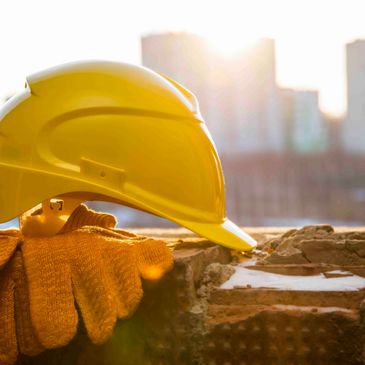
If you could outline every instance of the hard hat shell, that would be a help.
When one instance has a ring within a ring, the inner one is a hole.
[[[28,77],[25,90],[8,101],[0,112],[0,221],[5,222],[21,214],[44,200],[61,195],[81,196],[88,200],[108,200],[134,207],[171,220],[215,242],[234,249],[247,250],[255,246],[255,241],[225,217],[225,202],[224,181],[220,161],[210,135],[199,111],[198,104],[194,95],[177,83],[146,68],[127,64],[95,61],[67,64],[44,71]]]

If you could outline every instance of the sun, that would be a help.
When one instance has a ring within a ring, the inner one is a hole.
[[[239,53],[244,50],[253,47],[260,37],[258,35],[250,34],[231,34],[217,33],[213,33],[208,35],[204,35],[210,45],[216,50],[220,53],[227,55],[233,55]]]

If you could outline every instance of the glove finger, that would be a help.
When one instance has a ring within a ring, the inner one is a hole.
[[[142,285],[141,283],[140,274],[136,265],[133,249],[133,246],[115,239],[110,239],[104,243],[103,256],[109,270],[115,298],[117,305],[117,312],[118,318],[126,318],[133,314],[141,300],[143,295]]]
[[[14,258],[13,264],[15,288],[14,296],[15,306],[16,329],[19,351],[20,353],[31,356],[34,356],[42,352],[44,348],[40,343],[35,334],[31,321],[30,307],[28,286],[25,273],[22,256],[20,252],[17,252]]]
[[[11,279],[9,266],[1,272],[0,279],[0,364],[9,365],[13,364],[16,361],[18,352],[17,349],[16,334],[14,314],[14,283]]]
[[[142,277],[149,280],[157,280],[161,278],[166,272],[172,269],[173,265],[173,256],[170,250],[163,241],[156,240],[152,239],[146,239],[137,243],[135,243],[134,247],[137,265]]]
[[[125,239],[125,238],[134,239],[138,240],[146,238],[144,236],[135,234],[131,232],[122,229],[116,228],[111,229],[111,230],[121,236],[121,237]]]
[[[90,226],[82,228],[85,229],[91,232],[97,232],[102,235],[104,236],[113,237],[124,240],[136,240],[138,241],[146,239],[146,237],[141,235],[138,235],[134,233],[124,230],[117,228],[109,228],[97,226]]]
[[[64,233],[72,231],[80,228],[84,226],[95,226],[102,227],[107,229],[109,228],[111,229],[115,227],[117,223],[115,216],[107,213],[98,213],[92,210],[87,208],[84,204],[81,204],[71,215],[62,229],[59,233]]]
[[[93,234],[97,234],[102,236],[105,237],[110,237],[122,240],[134,241],[135,240],[140,241],[138,240],[143,240],[147,237],[136,235],[130,232],[121,230],[119,229],[108,229],[100,227],[94,226],[86,226],[82,228],[79,230]]]
[[[68,253],[71,261],[72,281],[76,300],[78,304],[90,339],[96,344],[100,344],[104,342],[111,336],[117,317],[117,309],[113,293],[113,289],[108,271],[104,266],[101,250],[102,243],[105,238],[100,235],[94,234],[91,239],[91,235],[84,231],[75,231],[67,235],[68,247]],[[91,242],[92,239],[93,251],[90,250]]]
[[[38,339],[45,348],[54,348],[63,346],[69,343],[76,333],[78,318],[74,303],[71,282],[71,274],[69,264],[67,260],[67,248],[63,241],[62,235],[50,237],[39,237],[27,238],[22,247],[24,264],[28,282],[30,304],[31,320]]]
[[[18,244],[19,240],[19,238],[11,235],[6,234],[6,231],[2,231],[0,235],[0,269],[2,269],[6,264],[9,260],[10,258],[13,254]]]

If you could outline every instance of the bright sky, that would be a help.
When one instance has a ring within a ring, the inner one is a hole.
[[[1,63],[0,72],[0,99],[23,87],[26,75],[50,66],[65,62],[91,58],[117,60],[127,62],[140,63],[140,46],[139,41],[141,34],[164,31],[189,31],[208,37],[226,51],[237,49],[257,37],[268,36],[276,39],[277,53],[277,76],[280,85],[298,88],[319,88],[321,109],[336,115],[345,111],[345,43],[358,38],[365,38],[365,0],[359,0],[211,0],[105,0],[101,1],[85,0],[3,0],[0,4]]]

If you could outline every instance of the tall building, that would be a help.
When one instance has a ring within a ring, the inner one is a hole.
[[[295,102],[294,115],[293,138],[293,144],[296,151],[302,153],[308,153],[321,152],[327,149],[327,137],[325,121],[322,117],[319,107],[318,91],[314,90],[297,90],[294,97]]]
[[[188,33],[163,33],[161,34],[154,34],[142,37],[142,64],[151,69],[174,79],[190,90],[194,92],[199,98],[200,107],[204,113],[206,108],[205,103],[210,97],[206,95],[208,91],[210,58],[209,55],[209,50],[206,43],[202,38],[196,35]]]
[[[343,146],[345,151],[356,154],[365,154],[365,69],[365,40],[357,40],[346,45],[347,79],[347,116],[343,124],[342,135]]]
[[[226,150],[230,153],[254,153],[278,151],[283,150],[284,145],[282,120],[280,114],[278,89],[276,84],[275,45],[272,39],[261,39],[253,46],[230,58],[226,57],[221,57],[218,62],[225,76],[220,80],[220,84],[215,86],[216,94],[220,95],[223,102],[218,109],[221,113],[220,120],[224,127],[230,131],[229,138],[226,138]]]
[[[322,152],[328,149],[328,132],[327,123],[322,116],[319,108],[318,91],[314,90],[303,90],[281,89],[282,113],[285,129],[285,139],[288,150],[299,153],[315,153]]]
[[[284,146],[282,126],[280,115],[278,88],[276,84],[275,67],[275,45],[272,39],[262,39],[253,47],[234,56],[224,56],[213,51],[205,40],[197,35],[182,33],[166,33],[146,36],[142,38],[142,59],[143,65],[173,78],[185,86],[197,95],[203,115],[212,134],[220,153],[234,154],[276,151],[281,151]]]

